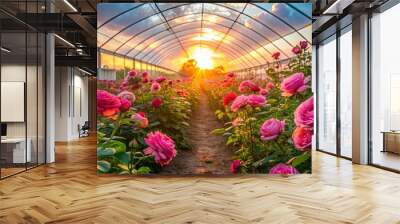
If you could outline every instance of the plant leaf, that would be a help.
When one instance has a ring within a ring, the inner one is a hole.
[[[295,167],[299,166],[301,164],[310,158],[310,153],[308,152],[306,152],[301,155],[296,157],[292,162],[292,166]]]
[[[101,161],[97,161],[97,170],[101,171],[101,172],[105,173],[109,172],[111,168],[111,164],[107,161],[103,160],[99,160]]]
[[[137,174],[148,174],[152,171],[151,170],[149,167],[145,166],[142,166],[144,167],[140,167],[137,171]]]

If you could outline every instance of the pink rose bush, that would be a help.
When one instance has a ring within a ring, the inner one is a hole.
[[[305,78],[304,74],[300,72],[301,73],[296,73],[284,79],[281,84],[282,95],[287,97],[292,96],[297,93],[299,93],[303,92],[308,88],[307,83],[309,81],[309,77],[307,78]]]
[[[314,100],[313,96],[311,97],[300,104],[296,109],[294,113],[294,119],[296,126],[297,126],[305,128],[313,128],[314,122]]]
[[[148,127],[149,122],[147,118],[145,116],[144,112],[138,112],[131,116],[131,118],[132,120],[137,122],[137,123],[140,128],[144,128]]]
[[[313,132],[312,130],[300,127],[297,127],[294,131],[292,136],[293,142],[297,150],[302,151],[310,150],[310,149],[312,142],[312,138]]]
[[[97,90],[97,113],[102,116],[107,117],[113,116],[119,113],[119,112],[121,105],[121,99],[116,96],[104,90]]]
[[[247,97],[247,104],[253,107],[260,107],[266,104],[266,100],[265,96],[261,95],[252,94],[248,96]]]
[[[155,158],[156,163],[161,165],[162,166],[168,165],[176,155],[177,154],[174,141],[168,136],[158,131],[155,132],[151,132],[146,136],[145,141],[145,142],[148,146],[144,151],[145,156],[146,155],[153,155]]]
[[[285,121],[280,121],[274,118],[270,118],[272,119],[269,119],[263,123],[260,129],[261,140],[266,141],[274,140],[274,139],[278,138],[280,134],[284,131]]]
[[[311,172],[311,148],[314,120],[314,111],[313,98],[309,84],[311,73],[311,52],[307,41],[301,41],[291,50],[295,56],[288,62],[279,61],[281,53],[277,52],[271,55],[275,61],[266,69],[266,75],[255,75],[250,78],[236,75],[226,86],[227,75],[219,80],[208,80],[206,91],[212,105],[215,110],[215,115],[226,125],[222,128],[215,129],[212,133],[226,136],[226,144],[234,148],[235,156],[230,168],[232,173],[262,173],[288,175]]]
[[[234,174],[235,174],[239,173],[241,164],[241,160],[235,159],[237,160],[233,160],[230,166],[230,171]]]
[[[239,110],[241,108],[247,105],[248,99],[248,97],[244,95],[241,95],[237,97],[233,100],[231,107],[231,110],[235,112]]]
[[[231,106],[231,110],[234,112],[238,111],[239,109],[244,107],[247,105],[248,105],[252,107],[260,107],[266,104],[266,100],[265,96],[253,94],[247,96],[245,95],[241,95],[237,97],[233,101]]]
[[[259,87],[250,80],[244,80],[246,81],[242,81],[239,86],[239,91],[242,92],[255,92],[259,91]]]
[[[278,174],[285,175],[289,175],[298,174],[299,172],[293,167],[289,165],[287,165],[283,163],[280,163],[276,165],[269,171],[269,174],[274,174],[274,175]]]
[[[151,92],[157,92],[161,89],[161,85],[157,82],[153,82],[151,86]]]
[[[148,72],[139,73],[134,70],[127,72],[125,76],[113,81],[107,80],[99,80],[97,94],[98,134],[97,139],[97,169],[99,173],[138,174],[144,174],[161,172],[162,168],[172,163],[179,150],[189,149],[190,146],[184,136],[186,136],[187,124],[190,118],[191,111],[197,100],[198,94],[196,89],[192,89],[189,81],[169,79],[167,75],[161,75],[155,76]]]

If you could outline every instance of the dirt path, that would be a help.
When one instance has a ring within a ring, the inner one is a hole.
[[[221,136],[217,136],[211,133],[212,130],[221,127],[221,123],[216,118],[207,101],[207,97],[202,91],[200,98],[199,103],[192,116],[188,132],[189,142],[193,145],[193,150],[179,151],[177,157],[173,160],[171,164],[164,168],[162,172],[164,174],[175,174],[179,175],[186,174],[230,174],[229,166],[233,155],[232,150],[225,145],[225,138]]]

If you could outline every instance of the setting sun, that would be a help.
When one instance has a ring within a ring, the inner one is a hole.
[[[214,67],[214,63],[212,58],[213,56],[213,51],[208,48],[195,48],[193,51],[192,55],[193,59],[195,59],[199,68],[204,69],[211,69]]]

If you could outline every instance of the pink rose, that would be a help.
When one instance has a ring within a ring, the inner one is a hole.
[[[160,107],[161,106],[163,102],[161,98],[157,97],[153,99],[152,102],[152,106],[156,108]]]
[[[301,49],[305,49],[309,46],[308,45],[307,41],[300,41],[300,45]]]
[[[161,89],[161,85],[157,82],[153,82],[151,86],[151,92],[157,92]]]
[[[239,86],[239,91],[242,92],[246,92],[251,90],[252,91],[258,91],[259,89],[259,87],[253,83],[253,82],[249,80],[244,80],[246,81],[242,81]]]
[[[228,72],[230,73],[227,73],[226,77],[228,78],[232,78],[236,75],[232,72]]]
[[[130,102],[134,103],[134,102],[136,99],[135,95],[131,92],[127,91],[122,91],[124,92],[120,92],[118,95],[118,97],[122,98],[123,99],[129,100]]]
[[[149,74],[148,72],[143,72],[142,74],[142,78],[148,78]]]
[[[97,90],[97,113],[101,115],[106,117],[110,117],[115,115],[119,113],[119,109],[121,106],[121,102],[120,98],[104,90]]]
[[[226,94],[223,98],[223,102],[224,106],[227,106],[236,99],[237,95],[235,92],[230,92]]]
[[[142,82],[144,83],[148,83],[149,81],[149,79],[147,78],[142,78]]]
[[[168,136],[164,134],[159,131],[154,131],[156,132],[151,132],[146,136],[145,141],[145,142],[148,146],[144,151],[145,156],[146,155],[153,155],[156,163],[162,166],[168,165],[176,155],[177,154],[174,141]]]
[[[290,175],[297,174],[299,173],[296,168],[293,167],[289,165],[287,165],[283,163],[279,163],[270,169],[269,174],[277,174]]]
[[[284,131],[285,121],[281,121],[274,118],[271,118],[264,122],[261,127],[260,130],[261,139],[264,141],[268,141],[273,140],[279,137],[280,134]]]
[[[130,101],[126,99],[122,98],[120,99],[121,103],[120,110],[126,112],[124,111],[128,111],[131,106],[131,101]]]
[[[135,77],[137,74],[137,72],[133,70],[132,70],[128,72],[128,76],[131,77]]]
[[[241,108],[245,106],[246,106],[248,99],[248,97],[244,95],[239,95],[241,96],[236,97],[234,101],[232,102],[231,109],[234,113],[235,112]]]
[[[127,82],[129,81],[124,79],[121,83],[119,87],[121,90],[125,91],[127,88],[129,83]]]
[[[165,81],[167,79],[163,76],[158,76],[160,77],[155,78],[155,81],[159,83],[161,83]]]
[[[253,107],[258,107],[262,106],[266,104],[266,100],[265,96],[253,94],[252,94],[247,97],[247,104]]]
[[[266,89],[260,89],[259,94],[265,96],[269,95],[268,94],[268,90]]]
[[[309,77],[305,78],[303,73],[299,72],[300,73],[296,73],[284,79],[281,84],[281,90],[283,91],[282,96],[287,96],[285,97],[291,96],[297,93],[303,92],[309,87],[306,85],[309,80]]]
[[[297,127],[294,131],[292,135],[292,138],[295,148],[300,151],[306,151],[310,150],[312,142],[312,138],[313,132],[311,129],[301,128],[303,127]]]
[[[266,89],[269,90],[273,89],[274,85],[272,82],[268,82],[266,86]]]
[[[273,59],[278,60],[280,56],[280,52],[276,52],[272,54],[272,58],[275,58]]]
[[[292,52],[297,55],[298,54],[301,52],[301,48],[297,46],[295,46],[294,48],[293,46]]]
[[[294,120],[296,125],[300,127],[307,128],[313,128],[314,120],[314,105],[313,96],[311,96],[311,97],[300,104],[296,109],[294,113]]]
[[[241,162],[241,160],[237,159],[235,160],[233,160],[230,166],[230,169],[233,174],[237,174],[240,170]]]
[[[138,123],[139,127],[142,128],[146,128],[148,126],[149,122],[147,118],[145,116],[144,112],[139,112],[131,116],[131,119]]]

